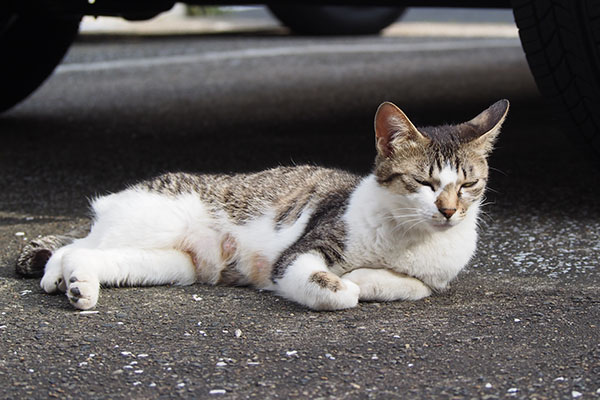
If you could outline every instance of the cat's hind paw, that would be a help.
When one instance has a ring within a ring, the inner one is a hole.
[[[66,283],[63,278],[62,257],[63,250],[59,250],[49,259],[45,267],[45,271],[40,283],[40,287],[47,293],[51,294],[59,292],[66,292]]]
[[[82,310],[87,310],[93,308],[97,303],[99,296],[99,282],[94,276],[76,276],[74,275],[69,278],[68,286],[66,294],[71,304],[75,307]]]
[[[66,292],[66,284],[64,281],[62,274],[54,274],[50,273],[50,274],[46,273],[43,277],[40,283],[40,286],[46,293],[51,294],[59,292]]]

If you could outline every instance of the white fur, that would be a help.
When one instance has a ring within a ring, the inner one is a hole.
[[[310,277],[316,272],[329,271],[321,257],[315,254],[308,253],[300,256],[288,267],[283,277],[277,281],[277,290],[280,295],[316,310],[332,310],[350,308],[355,307],[358,302],[360,289],[356,284],[348,280],[342,279],[342,288],[336,292],[322,287],[311,281]]]
[[[402,299],[403,300],[417,300],[431,295],[431,289],[425,285],[422,281],[411,277],[400,275],[388,269],[378,269],[360,268],[343,275],[343,278],[351,281],[360,287],[360,300],[369,301],[390,301]]]
[[[348,225],[347,256],[351,258],[356,268],[384,268],[416,278],[435,290],[443,290],[447,285],[466,265],[474,253],[477,239],[476,222],[478,211],[478,204],[473,204],[462,221],[457,220],[453,226],[443,229],[437,229],[433,224],[438,211],[434,204],[436,194],[424,186],[418,194],[400,195],[378,185],[373,175],[365,178],[351,197],[349,206],[344,216],[345,220]],[[403,284],[401,280],[397,284]]]
[[[310,216],[310,210],[306,210],[293,225],[275,230],[272,213],[243,225],[237,225],[224,215],[212,218],[206,210],[206,206],[194,195],[166,196],[137,189],[129,189],[122,192],[98,198],[91,203],[96,220],[88,236],[58,250],[47,263],[41,286],[47,293],[63,290],[77,308],[87,309],[94,307],[98,298],[99,285],[133,285],[190,284],[198,281],[213,284],[217,283],[223,264],[220,253],[222,236],[227,233],[234,237],[237,245],[238,268],[243,273],[248,273],[254,256],[260,255],[269,265],[300,236]],[[205,262],[206,268],[197,268],[189,254],[181,250],[190,251]],[[71,288],[78,288],[82,295],[78,300],[71,293]],[[266,283],[262,288],[273,289],[272,284]]]
[[[440,186],[437,192],[441,192],[447,185],[452,184],[457,182],[458,178],[458,172],[450,164],[446,164],[438,174],[438,178],[440,181]]]

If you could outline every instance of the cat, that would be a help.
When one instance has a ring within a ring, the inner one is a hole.
[[[85,311],[97,305],[100,286],[190,284],[200,282],[215,285],[248,285],[272,291],[283,297],[314,310],[335,310],[355,307],[359,301],[417,300],[444,289],[468,263],[476,249],[478,216],[488,177],[487,160],[509,108],[508,100],[500,100],[471,120],[462,124],[416,128],[404,113],[391,102],[380,104],[375,117],[376,157],[372,173],[363,177],[339,170],[308,166],[280,167],[256,173],[209,175],[181,173],[169,173],[137,184],[117,193],[96,198],[91,205],[94,216],[89,234],[79,239],[51,236],[36,240],[24,248],[17,264],[17,271],[28,276],[44,269],[41,286],[46,293],[65,292],[72,306]]]

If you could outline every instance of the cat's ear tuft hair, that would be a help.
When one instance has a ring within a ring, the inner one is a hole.
[[[426,144],[430,140],[421,134],[408,118],[397,106],[389,102],[384,102],[379,107],[376,114],[374,123],[375,127],[377,153],[385,157],[390,157],[394,152],[394,144],[399,145],[404,142],[409,142]]]
[[[477,151],[485,155],[489,154],[493,148],[493,146],[500,131],[501,126],[505,119],[509,109],[509,101],[505,99],[498,101],[469,121],[463,124],[469,127],[474,134],[472,139],[469,144]]]

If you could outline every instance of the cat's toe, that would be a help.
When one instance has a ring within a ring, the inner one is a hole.
[[[93,308],[97,303],[99,295],[99,285],[94,282],[81,281],[75,280],[73,282],[71,277],[70,284],[67,291],[67,296],[71,304],[75,307],[82,310],[87,310]]]
[[[60,275],[50,274],[46,273],[43,277],[40,283],[40,287],[47,293],[51,294],[59,292],[65,292],[66,288],[66,285],[62,276]]]

